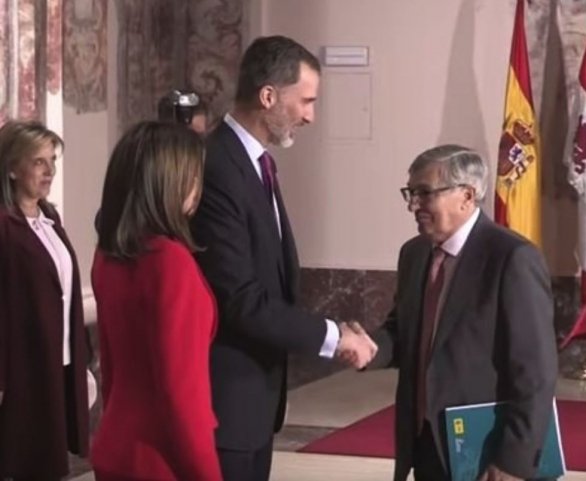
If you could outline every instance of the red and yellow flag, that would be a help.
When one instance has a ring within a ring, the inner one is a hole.
[[[495,221],[516,231],[537,245],[541,247],[541,166],[538,127],[534,112],[531,88],[531,81],[524,24],[524,0],[517,0],[506,93],[504,125],[499,147],[495,200]]]

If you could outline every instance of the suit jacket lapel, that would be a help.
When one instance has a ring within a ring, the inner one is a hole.
[[[18,213],[12,217],[13,221],[18,225],[18,229],[22,231],[22,237],[21,238],[24,245],[28,244],[33,252],[38,254],[37,258],[41,261],[45,268],[48,272],[57,289],[62,290],[58,272],[53,259],[43,243],[30,226],[24,214]]]
[[[299,271],[299,264],[296,247],[292,231],[283,201],[280,189],[277,181],[275,190],[275,194],[279,211],[280,222],[281,226],[282,245],[282,249],[284,260],[284,280],[284,284],[287,288],[291,301],[295,302],[298,293]]]
[[[278,264],[281,280],[284,281],[285,275],[283,261],[283,252],[274,210],[273,206],[268,200],[267,195],[261,180],[258,175],[245,149],[240,140],[231,127],[223,121],[218,127],[218,132],[224,139],[224,143],[232,159],[243,173],[248,192],[250,193],[253,209],[261,215],[269,227],[272,231],[273,246],[278,254]],[[285,211],[280,209],[280,213]]]
[[[263,215],[274,229],[275,240],[280,243],[279,232],[276,224],[274,210],[272,205],[268,200],[262,181],[259,177],[245,149],[237,135],[227,123],[223,122],[218,127],[219,134],[224,138],[224,143],[232,159],[243,173],[247,187],[247,189],[250,194],[255,210]]]
[[[408,334],[408,338],[407,342],[412,352],[417,353],[418,349],[417,341],[419,338],[419,333],[423,309],[423,304],[425,288],[429,266],[431,259],[431,244],[421,237],[421,246],[413,251],[414,259],[408,261],[412,267],[408,274],[409,279],[400,279],[400,282],[404,282],[408,286],[414,286],[406,291],[406,300],[404,304],[407,315],[404,318],[414,320],[418,322],[411,322],[404,328]]]
[[[483,227],[488,220],[482,213],[472,230],[460,254],[445,300],[442,310],[438,319],[437,331],[433,349],[439,349],[449,336],[450,332],[459,321],[465,317],[465,311],[468,305],[475,296],[475,293],[481,292],[482,288],[481,283],[487,260],[486,251],[483,247],[482,238]]]

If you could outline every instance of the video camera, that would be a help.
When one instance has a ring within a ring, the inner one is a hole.
[[[193,92],[183,92],[178,90],[174,90],[159,100],[158,109],[158,119],[164,121],[169,121],[187,125],[191,124],[194,115],[201,112],[205,114],[205,107],[199,95]]]

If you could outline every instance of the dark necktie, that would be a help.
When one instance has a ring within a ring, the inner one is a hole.
[[[265,151],[258,159],[260,164],[262,181],[266,193],[270,203],[271,207],[273,206],[273,198],[275,190],[276,180],[275,176],[276,170],[275,164],[274,160],[269,153]]]
[[[423,314],[420,332],[417,374],[417,432],[420,433],[422,428],[425,417],[427,403],[426,392],[426,373],[430,355],[435,324],[440,297],[444,283],[444,261],[447,253],[437,246],[433,251],[431,264],[428,274],[424,296]]]

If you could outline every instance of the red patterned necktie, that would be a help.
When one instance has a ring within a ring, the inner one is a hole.
[[[427,401],[426,394],[426,376],[427,368],[431,351],[432,340],[440,297],[444,283],[444,263],[447,253],[437,246],[433,251],[431,265],[429,269],[424,296],[423,314],[421,323],[417,373],[417,432],[420,433],[425,419]]]
[[[264,187],[269,200],[272,207],[273,203],[273,199],[275,188],[276,179],[275,177],[276,169],[274,160],[270,154],[266,150],[258,159],[260,164],[262,181]]]

